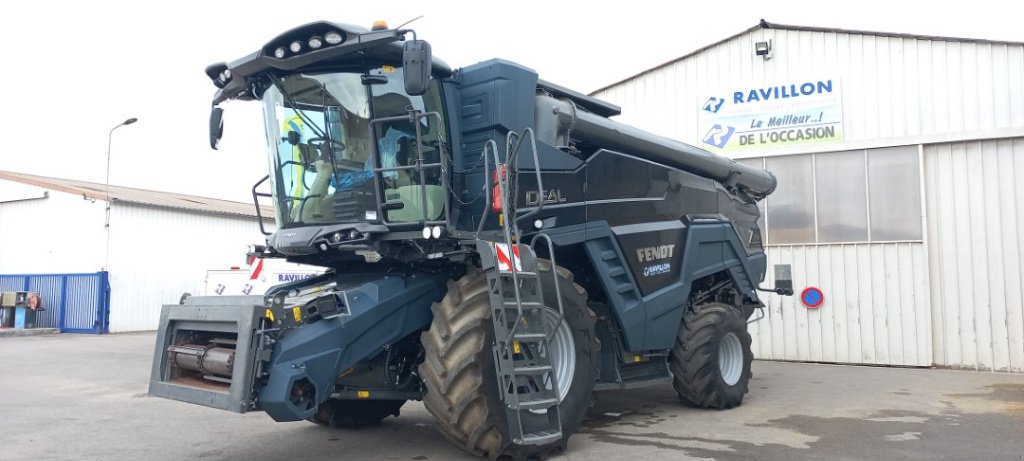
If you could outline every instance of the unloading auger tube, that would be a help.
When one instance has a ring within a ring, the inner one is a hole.
[[[633,155],[716,180],[727,186],[733,186],[756,200],[760,200],[773,192],[778,182],[771,172],[741,164],[729,159],[684,143],[652,134],[589,112],[580,110],[571,102],[541,94],[536,96],[536,123],[538,139],[557,146],[567,145],[569,137],[591,144]]]

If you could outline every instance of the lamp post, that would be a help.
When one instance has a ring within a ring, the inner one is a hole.
[[[110,129],[108,136],[107,163],[106,168],[105,188],[106,202],[105,214],[106,244],[106,255],[103,270],[109,271],[109,261],[110,221],[111,199],[109,191],[110,183],[110,170],[111,148],[111,144],[113,132],[118,128],[135,123],[139,120],[134,117],[127,119]]]
[[[138,118],[132,117],[117,125],[110,129],[108,136],[107,164],[106,167],[105,192],[107,196],[107,210],[109,210],[110,196],[109,198],[110,170],[111,146],[113,132],[120,127],[132,124],[138,121]]]

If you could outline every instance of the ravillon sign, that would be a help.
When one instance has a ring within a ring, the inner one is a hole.
[[[698,109],[698,137],[700,147],[714,151],[734,151],[750,148],[778,147],[799,144],[835,142],[842,140],[842,100],[839,80],[832,78],[811,79],[728,87],[710,93],[701,99],[701,105]]]

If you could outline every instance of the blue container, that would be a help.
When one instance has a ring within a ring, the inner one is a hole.
[[[36,327],[36,311],[25,307],[16,307],[15,312],[14,327],[20,329],[30,329]]]

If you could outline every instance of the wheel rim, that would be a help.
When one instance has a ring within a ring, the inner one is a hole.
[[[726,384],[731,386],[736,384],[739,380],[742,374],[743,368],[743,353],[741,344],[738,337],[735,333],[729,332],[720,341],[718,353],[719,370],[722,378]]]
[[[544,312],[545,331],[556,331],[549,343],[551,362],[558,387],[559,402],[563,401],[567,395],[571,386],[576,366],[576,358],[574,341],[568,323],[553,309],[545,307]]]

